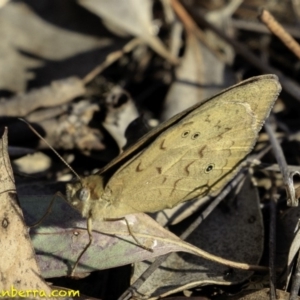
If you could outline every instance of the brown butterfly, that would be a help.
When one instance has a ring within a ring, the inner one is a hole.
[[[229,88],[199,104],[194,105],[163,123],[145,135],[132,146],[126,150],[96,174],[83,177],[79,176],[70,168],[78,178],[77,182],[67,184],[67,202],[81,213],[87,220],[87,225],[90,241],[81,253],[73,269],[73,274],[80,259],[92,241],[92,220],[107,220],[121,218],[131,213],[144,212],[155,212],[201,196],[216,194],[234,177],[241,167],[241,163],[253,148],[258,138],[258,134],[270,112],[281,90],[277,75],[264,75],[251,78]],[[136,242],[143,247],[136,238],[132,235]],[[128,229],[131,234],[130,228],[127,222]]]
[[[131,213],[144,212],[155,212],[167,208],[171,208],[180,203],[201,196],[217,193],[233,178],[240,168],[240,164],[255,145],[258,134],[281,90],[277,75],[264,75],[251,78],[229,88],[201,104],[197,104],[176,115],[148,133],[96,174],[81,178],[78,182],[67,184],[67,200],[71,206],[80,211],[82,216],[94,220],[101,220],[119,218]]]

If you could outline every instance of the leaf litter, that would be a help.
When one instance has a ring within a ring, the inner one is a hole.
[[[0,73],[1,90],[0,117],[2,133],[8,127],[9,154],[13,165],[16,187],[27,225],[33,224],[43,215],[56,192],[66,193],[64,180],[71,180],[70,172],[17,117],[25,118],[56,148],[78,173],[85,175],[102,168],[128,144],[126,127],[140,114],[149,128],[165,119],[235,83],[237,79],[250,77],[261,72],[281,73],[280,80],[286,92],[276,104],[270,123],[273,137],[278,140],[277,146],[272,145],[275,156],[268,150],[269,138],[260,141],[252,157],[259,159],[258,163],[244,166],[250,175],[238,193],[230,186],[231,192],[223,201],[207,212],[211,199],[192,201],[170,211],[166,210],[153,215],[162,226],[153,219],[143,214],[127,216],[132,230],[142,243],[155,248],[154,252],[146,251],[137,245],[130,235],[124,221],[100,222],[95,225],[93,244],[83,256],[77,271],[82,278],[75,285],[81,292],[99,299],[125,299],[125,294],[130,297],[155,298],[173,294],[228,299],[274,298],[275,293],[296,299],[299,287],[295,278],[299,268],[297,263],[299,247],[298,207],[287,208],[287,200],[293,196],[293,204],[297,206],[298,161],[298,123],[299,109],[296,59],[258,21],[256,12],[259,4],[253,1],[235,1],[231,4],[200,1],[191,3],[167,0],[123,3],[118,1],[100,2],[83,0],[76,2],[45,1],[39,4],[29,1],[9,1],[0,7],[1,37],[0,58],[2,67]],[[14,250],[6,251],[1,261],[1,271],[8,262],[13,263],[1,273],[8,278],[6,284],[17,279],[21,288],[28,280],[13,262],[17,257],[25,269],[29,267],[55,285],[74,287],[67,277],[77,257],[88,241],[85,221],[58,196],[48,216],[36,227],[29,229],[39,268],[34,260],[26,261],[20,251],[20,232],[28,230],[23,226],[0,239],[3,248],[9,240]],[[139,282],[139,278],[154,258],[171,253],[154,273],[143,278],[145,283],[136,290],[128,288],[129,276],[119,276],[121,289],[112,288],[116,279],[108,273],[117,274],[117,267],[135,263],[130,283]],[[196,253],[199,248],[222,258],[246,264],[264,266],[275,265],[271,273],[243,271],[209,261],[187,253]],[[271,2],[264,7],[275,14],[281,24],[293,32],[298,16],[286,20],[292,9],[297,10],[297,2],[292,0],[290,4]],[[3,180],[3,206],[10,197],[14,202],[14,187]],[[38,168],[38,156],[30,156],[35,151],[43,151],[51,162],[50,166]],[[178,238],[200,213],[204,220],[192,229],[184,241]],[[136,133],[130,143],[139,138],[141,121],[130,125],[130,131]],[[42,289],[50,289],[39,276],[31,282]],[[276,227],[270,236],[269,216],[277,216]],[[280,151],[278,147],[282,148],[286,166],[275,159]],[[22,168],[22,160],[14,161],[27,154],[26,166]],[[252,58],[248,51],[260,53],[261,57]],[[278,170],[285,168],[285,184]],[[220,30],[226,35],[226,41],[221,43]],[[24,243],[30,252],[32,247],[27,238]],[[276,214],[269,212],[273,200]],[[4,206],[1,211],[8,213],[13,211]],[[96,272],[101,283],[97,289]],[[290,192],[286,193],[285,185],[289,186]],[[12,220],[22,215],[19,211]],[[277,235],[277,248],[274,242]],[[2,279],[3,288],[7,287]]]

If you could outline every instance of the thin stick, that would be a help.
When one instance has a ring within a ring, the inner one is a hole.
[[[90,82],[91,81],[104,70],[119,59],[125,54],[131,52],[134,48],[143,43],[139,38],[135,38],[130,41],[120,50],[111,53],[106,57],[105,61],[96,67],[83,78],[83,82],[86,84]]]
[[[280,169],[286,189],[287,195],[287,205],[292,206],[298,206],[298,201],[295,197],[295,191],[293,182],[293,178],[290,173],[288,167],[283,151],[281,147],[281,146],[276,138],[275,134],[272,129],[272,128],[267,120],[264,126],[266,131],[269,136],[272,147],[273,152],[280,168]]]
[[[285,91],[299,101],[300,101],[300,88],[298,84],[284,75],[276,69],[265,63],[250,51],[242,44],[233,39],[232,39],[222,32],[222,30],[218,28],[206,20],[201,14],[197,14],[197,19],[195,22],[210,29],[222,39],[230,44],[235,50],[238,53],[251,64],[263,73],[270,74],[276,74],[279,78],[279,80]],[[193,16],[194,13],[188,8],[188,12]]]
[[[293,277],[292,276],[292,281],[290,293],[290,297],[289,300],[297,300],[299,299],[298,296],[300,284],[300,256],[298,252],[298,255],[297,262],[296,266]]]
[[[270,206],[270,213],[269,234],[269,264],[270,286],[270,299],[273,300],[277,299],[276,294],[276,279],[275,264],[276,242],[276,223],[277,201],[277,195],[274,182],[276,178],[272,178],[273,184],[274,187],[272,188]]]
[[[239,19],[231,19],[230,21],[235,28],[239,30],[243,30],[250,31],[256,33],[258,33],[271,34],[270,30],[263,24],[260,23],[256,21],[245,20]],[[284,24],[284,29],[291,35],[295,38],[300,38],[300,33],[297,27],[298,26],[289,26],[291,25]]]
[[[263,9],[259,17],[259,20],[265,24],[271,32],[279,38],[286,46],[288,48],[300,59],[300,46],[296,40],[285,30],[281,24],[277,22],[277,21],[268,10]]]
[[[225,56],[223,55],[218,51],[216,49],[213,45],[209,42],[204,33],[197,25],[194,21],[179,2],[176,0],[171,0],[171,4],[174,10],[178,16],[181,20],[187,31],[188,32],[195,34],[195,35],[212,53],[214,55],[222,62],[226,62]]]

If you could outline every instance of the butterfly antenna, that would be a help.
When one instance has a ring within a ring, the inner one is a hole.
[[[44,142],[57,156],[73,173],[79,180],[81,183],[81,179],[80,177],[75,171],[62,157],[47,141],[47,140],[40,135],[25,119],[19,118],[19,120],[20,120],[27,124],[28,127]]]

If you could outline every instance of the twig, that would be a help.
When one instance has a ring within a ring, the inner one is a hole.
[[[105,69],[122,57],[125,54],[131,52],[134,48],[143,43],[139,38],[135,38],[131,40],[122,48],[123,49],[111,53],[106,57],[105,61],[92,70],[92,71],[85,76],[82,81],[86,84],[90,82],[91,81]]]
[[[299,85],[295,82],[288,78],[276,69],[263,62],[263,61],[256,56],[244,46],[240,43],[232,39],[222,32],[221,30],[210,23],[202,16],[199,14],[197,14],[197,22],[203,26],[207,27],[231,45],[235,50],[238,53],[251,64],[263,73],[270,74],[276,74],[279,78],[279,80],[286,92],[293,96],[296,100],[300,101],[300,89]],[[192,15],[193,15],[193,11],[187,10]]]
[[[272,164],[261,163],[257,164],[254,164],[254,167],[256,167],[261,170],[276,172],[280,172],[280,168],[278,164]],[[300,171],[300,166],[298,165],[288,165],[288,168],[289,172],[295,172]],[[254,161],[248,160],[246,161],[250,163]]]
[[[215,49],[215,48],[207,39],[204,33],[203,32],[197,25],[187,12],[183,7],[178,0],[171,0],[171,4],[174,10],[178,16],[181,20],[187,32],[195,34],[195,35],[212,53],[214,55],[221,61],[225,62],[226,60],[225,56]]]
[[[297,300],[299,299],[298,295],[300,286],[300,256],[298,252],[297,266],[296,264],[296,266],[294,274],[292,278],[292,282],[291,287],[290,296],[289,300]]]
[[[270,300],[275,300],[277,299],[276,294],[276,275],[274,261],[275,263],[276,243],[276,222],[277,202],[277,198],[274,180],[274,177],[273,179],[273,186],[270,199],[270,213],[269,234],[269,264],[270,286]]]
[[[300,46],[297,42],[276,20],[269,11],[268,11],[264,9],[259,16],[259,20],[265,24],[271,32],[279,38],[286,46],[288,48],[300,59]]]
[[[276,138],[275,134],[272,129],[272,128],[268,122],[266,122],[265,125],[266,132],[268,133],[274,154],[279,165],[280,169],[286,189],[287,195],[287,205],[292,206],[298,206],[298,202],[296,198],[295,197],[295,191],[293,181],[293,176],[289,171],[287,163],[284,154],[280,145]],[[297,173],[299,172],[294,172]]]
[[[239,19],[232,19],[231,22],[233,26],[237,29],[242,30],[256,32],[258,33],[271,34],[269,30],[262,24],[256,21],[245,20]],[[299,29],[294,26],[284,25],[284,29],[291,35],[295,38],[300,38],[300,34]]]

